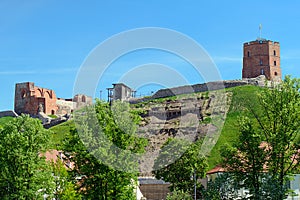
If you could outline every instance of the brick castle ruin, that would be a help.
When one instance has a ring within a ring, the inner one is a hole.
[[[41,112],[47,115],[59,115],[70,114],[74,110],[82,107],[86,105],[92,105],[92,97],[80,94],[74,96],[74,98],[70,99],[57,98],[55,93],[53,90],[35,86],[33,82],[26,82],[24,83],[17,83],[15,87],[15,96],[14,109],[17,114],[26,113],[34,116]]]

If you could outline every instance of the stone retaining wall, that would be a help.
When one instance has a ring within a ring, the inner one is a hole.
[[[182,86],[178,87],[163,89],[158,90],[153,96],[144,98],[134,99],[130,99],[129,102],[134,104],[135,103],[146,101],[153,99],[164,98],[177,95],[194,93],[201,92],[211,91],[240,86],[246,85],[265,86],[265,76],[262,75],[255,78],[250,78],[239,80],[233,80],[217,81],[199,84]]]
[[[0,118],[3,117],[17,117],[18,115],[18,114],[11,110],[7,110],[9,111],[1,111],[0,114]]]

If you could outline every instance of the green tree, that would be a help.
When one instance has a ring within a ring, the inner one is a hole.
[[[262,191],[263,180],[262,177],[264,173],[264,167],[267,163],[267,154],[266,150],[267,146],[263,147],[262,148],[261,144],[263,140],[263,135],[255,133],[254,128],[251,122],[248,118],[243,118],[240,122],[240,133],[238,141],[231,147],[227,147],[222,150],[221,154],[224,159],[223,163],[229,172],[235,174],[231,177],[240,183],[240,188],[245,188],[249,189],[250,194],[252,194],[254,199],[265,199],[264,197],[265,191]]]
[[[176,189],[170,194],[168,194],[166,200],[180,200],[178,199],[183,200],[193,200],[190,194],[181,190],[176,190]]]
[[[239,196],[238,191],[240,188],[239,182],[235,181],[236,177],[233,173],[223,173],[221,174],[217,174],[217,175],[214,180],[212,180],[208,181],[206,189],[202,189],[202,195],[203,199],[215,200],[230,199],[237,199]]]
[[[237,180],[244,182],[243,186],[250,190],[253,199],[265,199],[263,196],[267,198],[284,199],[287,191],[286,182],[291,174],[299,170],[300,159],[299,152],[300,146],[299,142],[300,126],[300,79],[292,79],[288,76],[279,84],[273,84],[271,88],[266,88],[259,93],[259,109],[248,106],[247,109],[249,118],[244,118],[240,124],[240,135],[239,139],[232,147],[222,151],[226,167],[236,174]]]
[[[47,148],[49,143],[49,132],[45,130],[39,120],[31,118],[27,115],[23,115],[17,118],[16,118],[4,125],[0,132],[0,167],[0,199],[42,199],[43,195],[46,194],[50,197],[53,196],[54,188],[54,182],[50,167],[49,166],[41,155]]]
[[[129,103],[116,102],[111,106],[107,103],[97,100],[93,107],[87,107],[82,110],[78,111],[75,119],[76,123],[76,128],[71,132],[71,136],[66,142],[64,147],[66,154],[74,164],[74,168],[72,171],[73,178],[81,178],[79,188],[84,198],[91,199],[104,199],[102,200],[116,199],[120,200],[135,199],[134,186],[136,184],[138,172],[138,160],[130,154],[135,153],[143,152],[144,148],[148,141],[138,137],[135,133],[138,117],[132,115],[129,111]],[[117,169],[119,166],[123,171]]]
[[[196,183],[197,192],[197,196],[200,197],[200,191],[202,187],[201,183],[197,180],[204,177],[208,165],[205,158],[201,154],[201,141],[198,141],[192,144],[187,143],[182,140],[172,139],[167,142],[162,149],[159,156],[155,161],[154,166],[155,171],[154,172],[156,179],[162,179],[167,182],[171,183],[170,189],[173,191],[178,190],[189,193],[192,197],[194,194],[194,184]],[[179,159],[174,160],[174,157]]]
[[[70,178],[68,172],[64,163],[59,159],[58,158],[56,162],[51,162],[51,165],[53,174],[55,181],[55,198],[61,200],[79,200],[82,198],[81,197],[76,190],[76,181],[74,184]]]

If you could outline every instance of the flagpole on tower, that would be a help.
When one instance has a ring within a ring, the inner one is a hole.
[[[259,37],[261,40],[261,34],[262,28],[262,24],[260,24],[259,27]]]

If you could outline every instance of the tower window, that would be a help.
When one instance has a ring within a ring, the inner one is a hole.
[[[279,74],[276,72],[273,74],[276,76]]]
[[[276,55],[276,51],[274,49],[273,53],[275,57]]]
[[[275,67],[277,63],[275,62],[277,61],[274,61],[274,65]]]
[[[250,51],[248,51],[247,54],[248,57],[250,57]]]
[[[261,58],[260,61],[260,65],[263,65],[263,62]]]
[[[264,69],[261,69],[261,75],[262,75],[266,74],[264,73]]]

